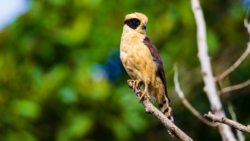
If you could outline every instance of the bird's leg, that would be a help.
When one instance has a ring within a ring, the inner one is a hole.
[[[144,91],[141,95],[140,97],[140,101],[142,101],[145,95],[147,97],[145,98],[151,99],[151,98],[148,92],[148,84],[146,83],[144,83],[145,86]]]

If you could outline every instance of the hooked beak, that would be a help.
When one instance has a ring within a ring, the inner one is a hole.
[[[143,24],[142,29],[146,30],[146,24]]]

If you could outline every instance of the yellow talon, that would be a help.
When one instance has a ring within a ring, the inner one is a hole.
[[[147,92],[142,92],[141,96],[140,97],[140,101],[142,101],[144,97],[148,98],[150,100],[151,99],[150,94],[149,96]]]
[[[136,87],[140,87],[141,80],[135,80],[135,85]]]
[[[141,80],[127,80],[127,83],[132,83],[132,88],[136,88],[140,87]]]
[[[129,86],[134,89],[135,88],[139,88],[140,90],[140,86],[142,81],[140,80],[127,80],[127,83],[129,83],[133,84]],[[142,101],[144,97],[149,98],[147,99],[151,99],[150,94],[149,96],[148,92],[146,88],[143,93],[141,90],[136,94],[139,94],[140,95],[140,99],[139,97],[140,103]]]

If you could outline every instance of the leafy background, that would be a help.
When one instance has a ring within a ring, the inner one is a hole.
[[[149,141],[177,140],[169,136],[165,127],[151,115],[145,113],[144,109],[126,83],[129,78],[122,66],[119,57],[119,47],[123,24],[124,16],[129,13],[136,12],[141,12],[147,15],[149,19],[147,31],[147,35],[151,38],[157,47],[163,60],[168,84],[168,88],[176,124],[194,140],[213,141],[220,141],[221,137],[217,129],[206,125],[193,116],[183,105],[174,90],[173,81],[173,65],[178,61],[180,84],[188,99],[195,108],[202,114],[211,110],[206,96],[203,90],[204,86],[200,72],[200,65],[197,57],[196,26],[189,1],[138,0],[115,1],[93,0],[73,0],[69,1],[55,0],[46,1],[32,0],[30,10],[19,18],[13,23],[0,32],[0,141],[14,141],[18,140],[29,141],[47,141],[51,140],[62,141],[74,140],[93,141],[109,141],[113,140],[126,141],[144,140]],[[249,35],[244,27],[243,22],[246,12],[248,1],[232,0],[228,1],[218,0],[201,1],[207,26],[208,43],[214,74],[218,75],[231,65],[245,50],[249,39]],[[250,124],[249,106],[250,92],[249,86],[242,89],[221,95],[222,102],[228,116],[228,102],[232,103],[238,119],[242,124]],[[249,56],[238,69],[221,82],[224,87],[243,82],[250,78],[249,70],[250,62]],[[246,139],[250,141],[250,135],[244,134]]]

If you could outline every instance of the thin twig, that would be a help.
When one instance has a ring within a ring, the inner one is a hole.
[[[239,66],[247,57],[250,53],[250,42],[248,42],[248,45],[246,50],[234,64],[220,75],[215,78],[215,81],[219,81],[223,79],[227,76]],[[247,30],[250,35],[250,24],[247,19],[247,16],[244,20],[244,25],[247,29]]]
[[[177,93],[182,101],[182,102],[196,117],[200,120],[206,124],[210,126],[215,127],[217,126],[217,124],[209,121],[202,116],[191,104],[187,101],[183,92],[180,87],[178,80],[178,68],[176,64],[174,67],[174,79],[175,89]]]
[[[250,35],[250,25],[247,19],[247,17],[245,17],[244,21],[244,25],[247,29],[247,30]]]
[[[156,108],[154,106],[147,98],[143,98],[141,102],[145,108],[145,110],[147,113],[151,113],[154,116],[166,127],[171,135],[174,135],[179,139],[183,141],[192,141],[192,139],[188,136],[181,130],[172,122],[161,112]],[[128,81],[128,84],[131,89],[133,89],[134,92],[138,98],[139,100],[140,98],[140,88],[136,87],[132,87],[135,85],[130,81]]]
[[[231,113],[232,120],[236,121],[237,122],[236,114],[235,113],[233,109],[233,107],[231,103],[232,102],[228,102],[228,108],[230,115]],[[237,130],[236,129],[238,140],[241,141],[245,141],[245,139],[241,131]]]
[[[250,53],[250,44],[249,42],[246,50],[236,62],[229,68],[220,75],[215,78],[215,81],[219,81],[223,79],[236,69],[247,57]]]
[[[216,93],[218,94],[219,95],[220,95],[224,93],[225,93],[239,89],[240,89],[249,85],[250,85],[250,79],[242,83],[228,87],[224,88]]]
[[[217,94],[216,87],[213,74],[212,73],[211,65],[209,56],[208,55],[208,50],[206,38],[206,27],[204,18],[202,10],[200,5],[199,0],[191,0],[192,9],[197,27],[197,33],[198,51],[198,55],[201,65],[202,72],[205,85],[205,91],[207,95],[212,109],[214,113],[218,116],[225,116],[224,110],[223,110],[221,102],[218,95]],[[219,124],[218,127],[223,140],[224,141],[236,141],[236,140],[232,131],[227,125]]]
[[[218,122],[226,124],[238,130],[248,133],[250,133],[250,127],[249,125],[247,126],[241,124],[237,122],[224,117],[220,117],[215,115],[210,112],[207,113],[209,114],[205,114],[204,117],[206,117],[210,119],[215,122]]]

